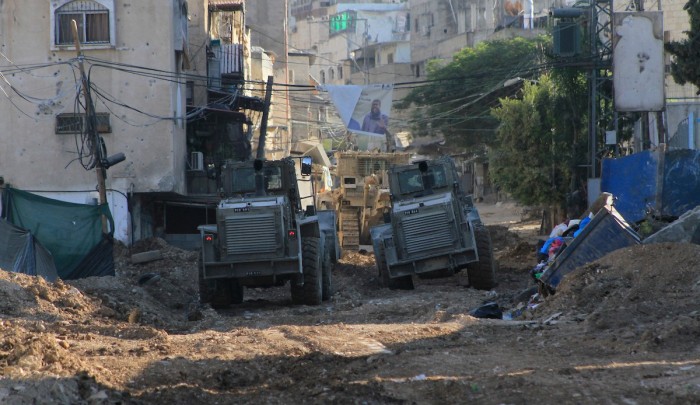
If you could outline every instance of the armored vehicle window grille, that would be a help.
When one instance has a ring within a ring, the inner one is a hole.
[[[346,188],[345,191],[346,196],[350,197],[353,196],[357,196],[361,197],[363,195],[364,191],[364,189],[362,188]]]
[[[450,247],[454,244],[452,233],[450,232],[451,226],[447,213],[444,211],[417,215],[413,215],[405,217],[402,222],[402,226],[404,234],[405,248],[408,254],[411,255],[433,249],[437,249],[445,247]]]
[[[362,159],[358,159],[358,174],[362,176],[367,176],[378,173],[382,171],[386,170],[386,163],[385,161],[370,159],[364,159],[360,158]]]
[[[279,245],[277,238],[278,233],[274,214],[269,213],[260,215],[250,215],[231,217],[227,217],[225,221],[226,231],[226,246],[229,255],[242,254],[270,253],[276,251]]]

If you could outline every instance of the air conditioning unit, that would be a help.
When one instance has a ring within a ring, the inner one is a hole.
[[[196,171],[200,171],[204,170],[203,152],[191,152],[189,164],[190,170]]]

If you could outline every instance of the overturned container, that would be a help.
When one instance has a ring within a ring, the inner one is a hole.
[[[540,291],[546,295],[554,292],[563,278],[584,264],[592,262],[616,250],[641,243],[639,236],[613,206],[604,204],[597,212],[590,221],[582,230],[580,234],[567,243],[553,261],[543,272],[539,279],[540,285]]]

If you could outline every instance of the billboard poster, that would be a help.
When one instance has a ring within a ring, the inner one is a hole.
[[[646,11],[644,12],[617,12],[613,14],[613,25],[614,29],[613,44],[613,79],[615,107],[617,111],[631,111],[642,112],[663,110],[665,106],[665,68],[663,42],[663,16],[661,11]]]
[[[389,131],[393,91],[393,84],[374,84],[370,85],[323,85],[322,90],[327,91],[340,116],[348,131],[352,132],[355,138],[355,142],[358,149],[366,150],[385,147],[387,136],[391,135]]]

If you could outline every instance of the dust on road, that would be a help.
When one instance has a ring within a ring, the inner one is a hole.
[[[492,233],[500,283],[492,292],[469,289],[466,275],[417,281],[414,291],[395,291],[379,288],[372,255],[348,252],[333,270],[337,293],[318,307],[292,306],[288,287],[247,290],[245,303],[220,312],[197,303],[197,253],[174,248],[158,238],[116,251],[117,276],[51,283],[30,276],[0,271],[0,403],[130,404],[303,403],[474,403],[499,404],[558,403],[683,404],[700,402],[700,313],[697,304],[700,293],[700,246],[689,244],[642,245],[617,251],[572,273],[560,286],[555,295],[511,321],[470,317],[469,312],[486,301],[496,301],[505,312],[516,307],[534,284],[527,273],[535,264],[534,247],[536,222],[524,221],[517,206],[480,206],[480,213]],[[136,266],[129,262],[130,253],[160,249],[164,259]],[[140,284],[146,274],[159,276],[149,283]]]

